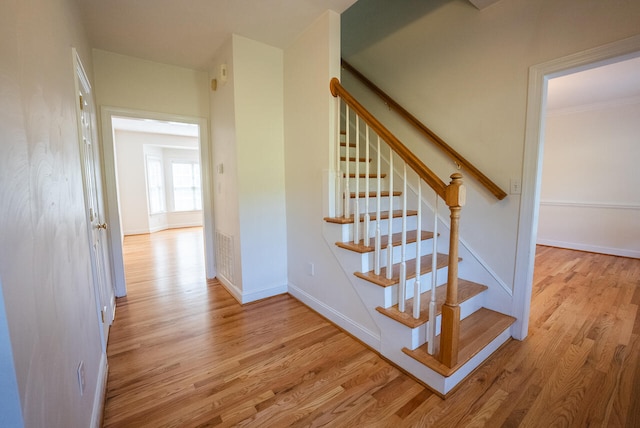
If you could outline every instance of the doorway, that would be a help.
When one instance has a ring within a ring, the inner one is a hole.
[[[200,192],[201,220],[203,228],[206,277],[211,278],[215,277],[213,238],[213,227],[210,168],[210,154],[208,146],[208,127],[205,119],[131,110],[103,107],[101,113],[104,146],[105,172],[109,213],[112,223],[110,237],[113,243],[114,271],[117,297],[121,297],[127,294],[123,255],[123,244],[126,226],[122,220],[123,208],[117,175],[116,130],[126,121],[130,127],[138,126],[148,130],[153,128],[158,135],[167,134],[169,128],[174,133],[194,129],[198,144],[196,155],[192,148],[180,147],[179,145],[165,146],[166,150],[174,150],[173,157],[177,151],[182,151],[184,156],[176,156],[191,160],[177,163],[190,165],[193,174],[200,172]],[[166,204],[167,200],[154,199],[152,208],[145,198],[143,202],[148,221],[138,233],[147,233],[165,228],[167,221],[167,215],[162,213],[162,203]],[[144,171],[144,194],[149,193],[147,169],[167,163],[158,163],[157,160],[162,157],[162,146],[151,140],[144,154],[140,153],[142,161],[138,168]],[[170,200],[171,207],[175,209],[175,200]],[[148,214],[151,209],[156,210],[155,215]],[[198,162],[193,162],[193,155],[198,157]],[[161,202],[160,209],[154,204]],[[189,156],[185,155],[189,151],[193,152]],[[192,225],[188,222],[184,225]]]
[[[515,338],[523,339],[527,336],[534,265],[538,228],[543,152],[547,88],[549,79],[640,56],[640,36],[635,36],[630,38],[533,66],[529,69],[529,79],[524,154],[522,197],[520,207],[516,261],[516,268],[514,278],[514,314],[518,319],[512,331]]]

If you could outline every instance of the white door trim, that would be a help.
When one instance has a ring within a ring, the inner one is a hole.
[[[203,206],[203,221],[205,256],[205,267],[207,279],[216,277],[215,267],[213,234],[214,230],[211,166],[211,152],[209,144],[209,132],[207,119],[203,118],[177,115],[105,106],[101,106],[101,128],[102,132],[105,185],[107,197],[107,206],[110,223],[110,236],[113,259],[112,263],[116,294],[119,298],[126,295],[126,286],[122,248],[123,238],[120,221],[119,206],[117,195],[114,139],[113,134],[112,118],[115,116],[187,123],[199,125],[200,157],[202,180]]]
[[[514,315],[518,320],[512,329],[513,336],[519,340],[527,336],[534,266],[540,196],[544,123],[545,119],[547,85],[548,79],[639,56],[640,52],[640,35],[632,37],[529,67],[528,98],[525,131],[524,159],[521,197],[514,281]]]

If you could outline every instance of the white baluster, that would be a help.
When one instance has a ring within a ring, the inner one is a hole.
[[[368,247],[370,246],[370,233],[369,190],[370,168],[370,164],[369,160],[370,152],[369,143],[370,145],[369,136],[369,126],[365,124],[366,147],[365,152],[365,210],[364,221],[363,244]]]
[[[420,280],[421,270],[421,231],[422,195],[421,185],[422,181],[419,177],[418,180],[418,197],[417,220],[416,234],[417,238],[416,243],[416,275],[414,284],[413,317],[416,319],[420,317],[420,312],[421,284]]]
[[[374,266],[374,271],[375,275],[380,275],[381,239],[380,221],[381,209],[381,173],[380,160],[381,156],[380,151],[380,138],[378,135],[377,140],[377,183],[376,206],[376,216],[375,235]]]
[[[392,222],[393,218],[393,208],[392,206],[389,207],[388,224],[388,237],[387,252],[386,275],[387,280],[392,278],[393,254],[392,236],[393,230]],[[390,192],[393,192],[394,171],[393,162],[393,151],[390,147],[389,154],[389,171],[390,181],[389,179]]]
[[[335,97],[335,112],[336,110],[335,119],[335,126],[336,128],[335,133],[336,137],[335,168],[335,201],[334,214],[333,212],[334,217],[340,217],[343,213],[343,209],[342,204],[343,200],[342,191],[342,178],[343,174],[341,166],[341,140],[340,111],[342,103],[340,97]]]
[[[355,137],[356,141],[355,146],[355,181],[354,214],[354,221],[353,240],[354,244],[359,244],[360,238],[360,214],[359,199],[360,165],[359,158],[360,160],[360,118],[356,113],[356,126],[355,130],[356,134]]]
[[[431,296],[429,306],[429,327],[427,333],[427,339],[428,343],[427,350],[428,354],[434,355],[435,351],[436,323],[436,310],[437,306],[436,299],[437,275],[437,250],[438,228],[438,206],[439,196],[435,192],[434,221],[433,228],[432,267]]]
[[[403,172],[403,191],[402,226],[401,234],[402,238],[401,243],[401,258],[400,273],[398,295],[398,307],[400,312],[405,312],[406,290],[406,240],[407,224],[406,226],[407,218],[407,182],[406,163],[404,163]]]
[[[345,121],[346,135],[345,142],[346,140],[345,159],[345,176],[343,194],[344,217],[348,218],[350,215],[350,194],[349,190],[350,170],[349,154],[350,146],[350,110],[348,105],[345,105]]]

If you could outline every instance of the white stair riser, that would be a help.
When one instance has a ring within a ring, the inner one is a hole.
[[[394,285],[386,288],[392,289],[389,299],[385,299],[380,306],[388,308],[398,303],[398,285]],[[432,276],[430,272],[420,276],[420,287],[421,293],[431,290],[431,280]],[[442,285],[447,282],[448,267],[444,267],[437,270],[437,287]],[[406,299],[413,298],[414,294],[415,278],[406,279]]]
[[[400,209],[400,201],[398,197],[391,198],[386,196],[380,198],[380,211],[388,211],[391,199],[393,200],[392,206],[392,210]],[[369,197],[369,208],[368,212],[372,214],[376,212],[377,197]],[[367,212],[366,207],[366,198],[362,197],[357,198],[357,203],[360,209],[360,213],[363,213]],[[351,212],[355,212],[356,201],[355,197],[350,199]],[[360,192],[365,191],[361,187]]]
[[[361,192],[365,191],[367,178],[361,178],[349,177],[349,184],[350,192],[355,192],[356,186],[356,182]],[[369,188],[370,192],[376,192],[377,188],[377,181],[375,178],[371,178],[369,184]],[[385,178],[381,178],[381,191],[385,191],[388,190],[388,182]],[[375,174],[377,171],[370,171],[370,174]],[[364,175],[365,171],[362,171],[360,173]],[[353,171],[350,172],[353,173]]]
[[[399,233],[402,229],[402,217],[394,217],[392,220],[392,233]],[[417,216],[407,216],[407,231],[415,230],[417,226]],[[380,219],[380,230],[381,236],[388,235],[388,223],[389,219]],[[369,228],[369,237],[375,237],[376,225],[376,221],[372,219]],[[360,220],[359,224],[360,230],[360,235],[363,236],[364,228],[364,222]],[[352,227],[353,229],[353,224],[349,224],[350,228],[349,233],[349,238],[346,240],[352,240],[353,238]]]
[[[368,253],[362,254],[362,263],[358,271],[363,272],[367,272],[373,270],[375,266],[375,255],[373,251]],[[416,242],[412,243],[408,243],[406,247],[406,260],[414,259],[416,255]],[[401,246],[396,246],[392,248],[393,254],[393,263],[400,263],[402,259],[402,251]],[[386,267],[388,249],[385,247],[380,250],[380,267]],[[424,244],[429,241],[422,241],[421,252],[422,257],[431,253],[431,246]],[[371,245],[374,246],[374,240],[371,238]]]

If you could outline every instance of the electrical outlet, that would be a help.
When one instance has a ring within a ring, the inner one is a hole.
[[[85,362],[81,361],[80,362],[77,369],[77,378],[79,387],[80,395],[82,396],[84,392],[85,386],[85,372],[84,363]]]
[[[308,275],[313,277],[314,275],[315,277],[315,267],[314,263],[308,263]]]
[[[522,189],[521,188],[521,183],[520,179],[515,178],[510,180],[510,194],[521,194]]]

